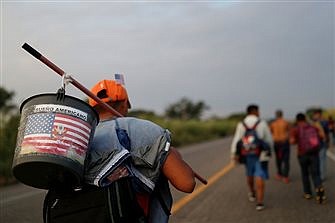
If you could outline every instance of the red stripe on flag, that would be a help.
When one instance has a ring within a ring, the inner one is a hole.
[[[56,116],[57,117],[65,118],[68,119],[72,120],[76,122],[78,122],[84,125],[90,129],[91,129],[91,125],[90,124],[86,122],[81,119],[71,116],[57,113]]]
[[[44,142],[38,142],[34,141],[30,142],[31,141],[24,141],[21,146],[32,146],[36,149],[48,149],[46,148],[53,150],[58,149],[58,151],[64,151],[65,154],[70,148],[74,150],[78,155],[82,155],[87,151],[81,148],[83,147],[76,146],[72,147],[70,145],[66,145],[58,143]]]
[[[79,125],[76,124],[70,121],[64,120],[60,120],[56,118],[55,119],[54,123],[57,123],[66,124],[78,129],[82,130],[83,131],[88,135],[90,134],[90,130],[88,130]]]
[[[64,126],[66,131],[70,131],[71,132],[72,132],[81,136],[85,139],[88,140],[90,136],[89,133],[87,133],[85,134],[75,129],[79,129],[74,127],[74,129],[72,128],[70,128],[66,126]],[[56,125],[57,126],[56,124],[69,124],[67,123],[62,121],[62,122],[57,121],[57,123],[55,120],[54,126],[55,124],[54,129]],[[66,134],[66,133],[65,131],[65,136]],[[72,124],[71,126],[73,127]]]
[[[88,143],[88,139],[87,141],[85,141],[77,137],[67,134],[65,134],[66,136],[65,137],[73,139],[78,141],[85,145],[87,148]]]
[[[83,146],[73,141],[64,139],[60,141],[62,142],[60,143],[56,141],[58,140],[53,138],[42,136],[28,136],[30,137],[25,137],[22,143],[22,145],[29,145],[38,146],[47,145],[51,144],[55,146],[58,146],[64,149],[69,149],[67,148],[71,147],[71,144],[75,146],[78,150],[85,151],[87,150],[87,143],[86,145],[85,143],[86,147]],[[66,145],[61,143],[66,143]],[[50,142],[51,141],[53,142]]]

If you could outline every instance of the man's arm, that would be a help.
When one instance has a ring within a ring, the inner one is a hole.
[[[295,127],[296,128],[292,128],[290,131],[289,136],[289,140],[290,144],[296,144],[297,142],[297,128]]]
[[[321,124],[319,123],[315,123],[315,126],[317,129],[319,137],[322,141],[325,141],[326,139],[325,133]]]
[[[274,132],[275,126],[275,121],[272,121],[269,126],[271,134],[275,133]]]
[[[194,190],[195,186],[195,178],[194,173],[191,167],[183,160],[181,155],[175,148],[171,147],[170,146],[170,150],[165,162],[163,165],[162,169],[163,173],[174,187],[179,190],[183,192],[190,193]]]
[[[264,122],[264,141],[270,146],[271,150],[271,152],[274,148],[274,144],[271,132],[269,127],[265,121]]]
[[[236,128],[232,142],[231,147],[231,157],[234,158],[236,153],[236,148],[238,141],[242,138],[243,134],[242,131],[243,133],[243,125],[240,123],[239,123]]]

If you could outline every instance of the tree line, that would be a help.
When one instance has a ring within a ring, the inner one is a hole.
[[[5,183],[12,177],[11,170],[12,159],[14,154],[17,134],[18,127],[20,118],[17,107],[16,105],[11,102],[15,94],[14,92],[8,91],[4,88],[0,86],[0,185]]]
[[[205,111],[209,109],[209,106],[202,101],[196,102],[184,97],[178,101],[167,106],[163,115],[158,115],[151,111],[139,109],[130,111],[129,116],[147,119],[153,121],[162,126],[169,129],[175,136],[173,139],[176,146],[178,146],[203,140],[210,139],[214,137],[220,137],[226,134],[226,127],[222,128],[217,122],[209,123],[205,123],[200,119]],[[16,141],[20,119],[20,116],[18,106],[12,102],[16,92],[10,91],[0,86],[0,185],[8,183],[9,179],[13,179],[11,168],[16,145]]]
[[[245,117],[245,112],[234,113],[225,118],[214,117],[202,121],[202,117],[205,111],[209,109],[209,106],[203,101],[194,102],[186,97],[183,97],[178,101],[167,106],[162,115],[157,115],[155,112],[141,109],[134,110],[130,110],[129,116],[146,119],[152,121],[165,128],[169,129],[172,133],[172,141],[173,145],[179,147],[185,145],[222,137],[234,132],[237,122]],[[11,169],[13,156],[15,151],[17,134],[20,120],[19,108],[12,102],[15,92],[6,90],[6,89],[0,86],[0,185],[6,184],[13,179]],[[335,109],[326,112],[335,116]],[[308,115],[314,108],[310,108],[305,111]],[[82,99],[87,102],[87,99]]]

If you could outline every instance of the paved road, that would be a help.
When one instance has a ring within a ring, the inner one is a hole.
[[[306,200],[302,198],[302,185],[300,175],[300,171],[296,157],[296,149],[292,147],[291,156],[291,184],[285,184],[274,179],[275,170],[274,159],[271,160],[270,167],[270,178],[266,183],[266,188],[265,201],[266,209],[260,212],[255,211],[255,204],[248,201],[247,196],[247,187],[244,175],[244,166],[238,166],[231,169],[215,182],[185,205],[177,210],[171,217],[171,223],[202,223],[206,222],[215,223],[254,223],[258,222],[267,223],[314,223],[318,222],[323,223],[328,223],[335,222],[335,155],[334,157],[335,149],[330,149],[327,162],[328,171],[325,186],[328,198],[327,204],[323,205],[316,204],[313,200]],[[214,170],[216,172],[228,165],[229,149],[230,139],[226,139],[221,141],[216,141],[218,148],[212,148],[207,144],[199,145],[199,150],[204,151],[202,162],[208,162],[204,167],[190,157],[186,157],[191,163],[194,161],[194,166],[199,165],[199,170],[207,175]],[[179,201],[175,200],[175,206]],[[198,156],[195,153],[191,156]],[[210,158],[207,161],[204,157]],[[210,170],[210,166],[215,167]]]
[[[328,193],[329,200],[326,205],[318,205],[313,201],[307,201],[302,198],[300,174],[295,155],[294,148],[291,153],[291,174],[292,182],[288,185],[282,183],[277,181],[272,178],[267,182],[266,195],[265,199],[266,209],[261,212],[255,211],[255,204],[249,202],[246,197],[247,191],[244,175],[244,169],[241,165],[233,168],[229,168],[229,146],[232,138],[226,138],[218,140],[186,147],[181,150],[183,156],[199,174],[209,179],[210,185],[203,187],[199,182],[195,192],[190,195],[178,192],[172,189],[174,200],[174,209],[170,222],[175,223],[186,223],[190,222],[195,223],[250,222],[274,223],[285,222],[285,223],[296,222],[335,222],[335,204],[334,200],[335,196],[335,161],[334,157],[328,159],[328,178],[325,185]],[[19,184],[10,187],[0,188],[0,223],[23,223],[28,222],[38,223],[42,222],[41,218],[42,202],[45,191],[36,189]],[[272,177],[275,173],[274,164],[274,160],[271,160],[270,173]],[[335,150],[331,150],[331,156]]]

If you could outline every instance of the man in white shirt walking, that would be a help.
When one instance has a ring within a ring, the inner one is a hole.
[[[248,196],[250,201],[257,201],[256,210],[260,211],[264,209],[264,202],[265,180],[268,179],[268,163],[269,157],[264,157],[261,151],[259,154],[247,155],[245,157],[245,163],[247,179],[247,183],[249,188]],[[237,126],[233,140],[231,146],[231,152],[233,160],[236,162],[240,159],[239,155],[237,153],[237,145],[244,135],[247,129],[245,128],[251,129],[255,128],[255,130],[259,139],[266,143],[270,150],[273,150],[273,141],[271,133],[267,123],[259,118],[259,109],[257,105],[252,104],[247,107],[247,115],[242,122],[240,122]]]

